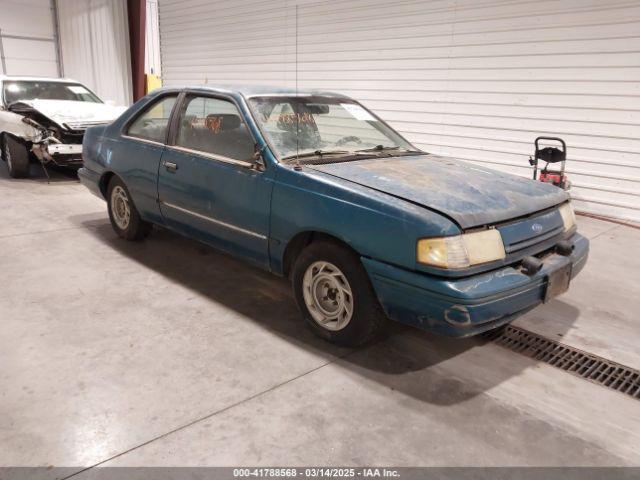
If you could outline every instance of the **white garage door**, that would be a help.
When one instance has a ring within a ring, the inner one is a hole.
[[[37,75],[59,77],[59,70],[55,36],[54,19],[51,0],[0,0],[0,74],[23,75]]]
[[[126,0],[57,0],[60,38],[61,42],[62,60],[65,76],[79,81],[86,85],[105,101],[111,101],[118,105],[128,105],[132,103],[132,77]]]
[[[159,5],[162,69],[164,85],[242,82],[293,86],[329,89],[346,93],[363,102],[424,150],[448,154],[521,175],[530,175],[527,159],[537,135],[561,136],[568,143],[568,172],[573,183],[572,194],[580,210],[640,221],[640,3],[636,0],[586,0],[520,1],[478,0],[393,1],[372,0],[334,1],[238,1],[161,0]]]

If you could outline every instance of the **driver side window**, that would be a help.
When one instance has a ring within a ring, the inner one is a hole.
[[[254,141],[236,106],[230,101],[212,97],[188,96],[186,108],[179,125],[176,145],[197,151],[235,160],[250,161],[254,151]]]

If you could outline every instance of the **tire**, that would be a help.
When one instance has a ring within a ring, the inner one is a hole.
[[[358,257],[354,252],[337,242],[329,241],[319,241],[311,244],[303,250],[296,260],[292,272],[292,286],[296,302],[306,322],[316,335],[330,342],[341,346],[354,347],[370,342],[380,333],[387,320],[381,308],[367,274]],[[335,320],[330,319],[335,316]]]
[[[117,234],[122,238],[129,241],[139,241],[145,238],[150,233],[152,225],[148,222],[142,220],[131,198],[131,196],[124,182],[118,177],[114,176],[109,183],[107,193],[107,201],[109,217],[112,227]]]
[[[29,152],[26,145],[9,135],[6,134],[2,136],[2,156],[6,163],[9,173],[12,178],[25,178],[29,176],[30,170]]]

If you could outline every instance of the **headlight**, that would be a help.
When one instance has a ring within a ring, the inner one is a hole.
[[[506,257],[500,231],[493,229],[455,236],[424,239],[419,240],[417,246],[417,261],[427,265],[448,269],[462,268],[502,259]]]
[[[566,232],[570,230],[575,227],[576,223],[575,215],[572,206],[570,202],[566,202],[568,203],[563,204],[559,209],[563,221],[564,227],[564,231]]]

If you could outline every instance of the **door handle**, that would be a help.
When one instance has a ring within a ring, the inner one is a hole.
[[[179,166],[175,163],[166,161],[165,160],[164,165],[167,171],[172,172],[173,172],[177,171],[178,167]]]

